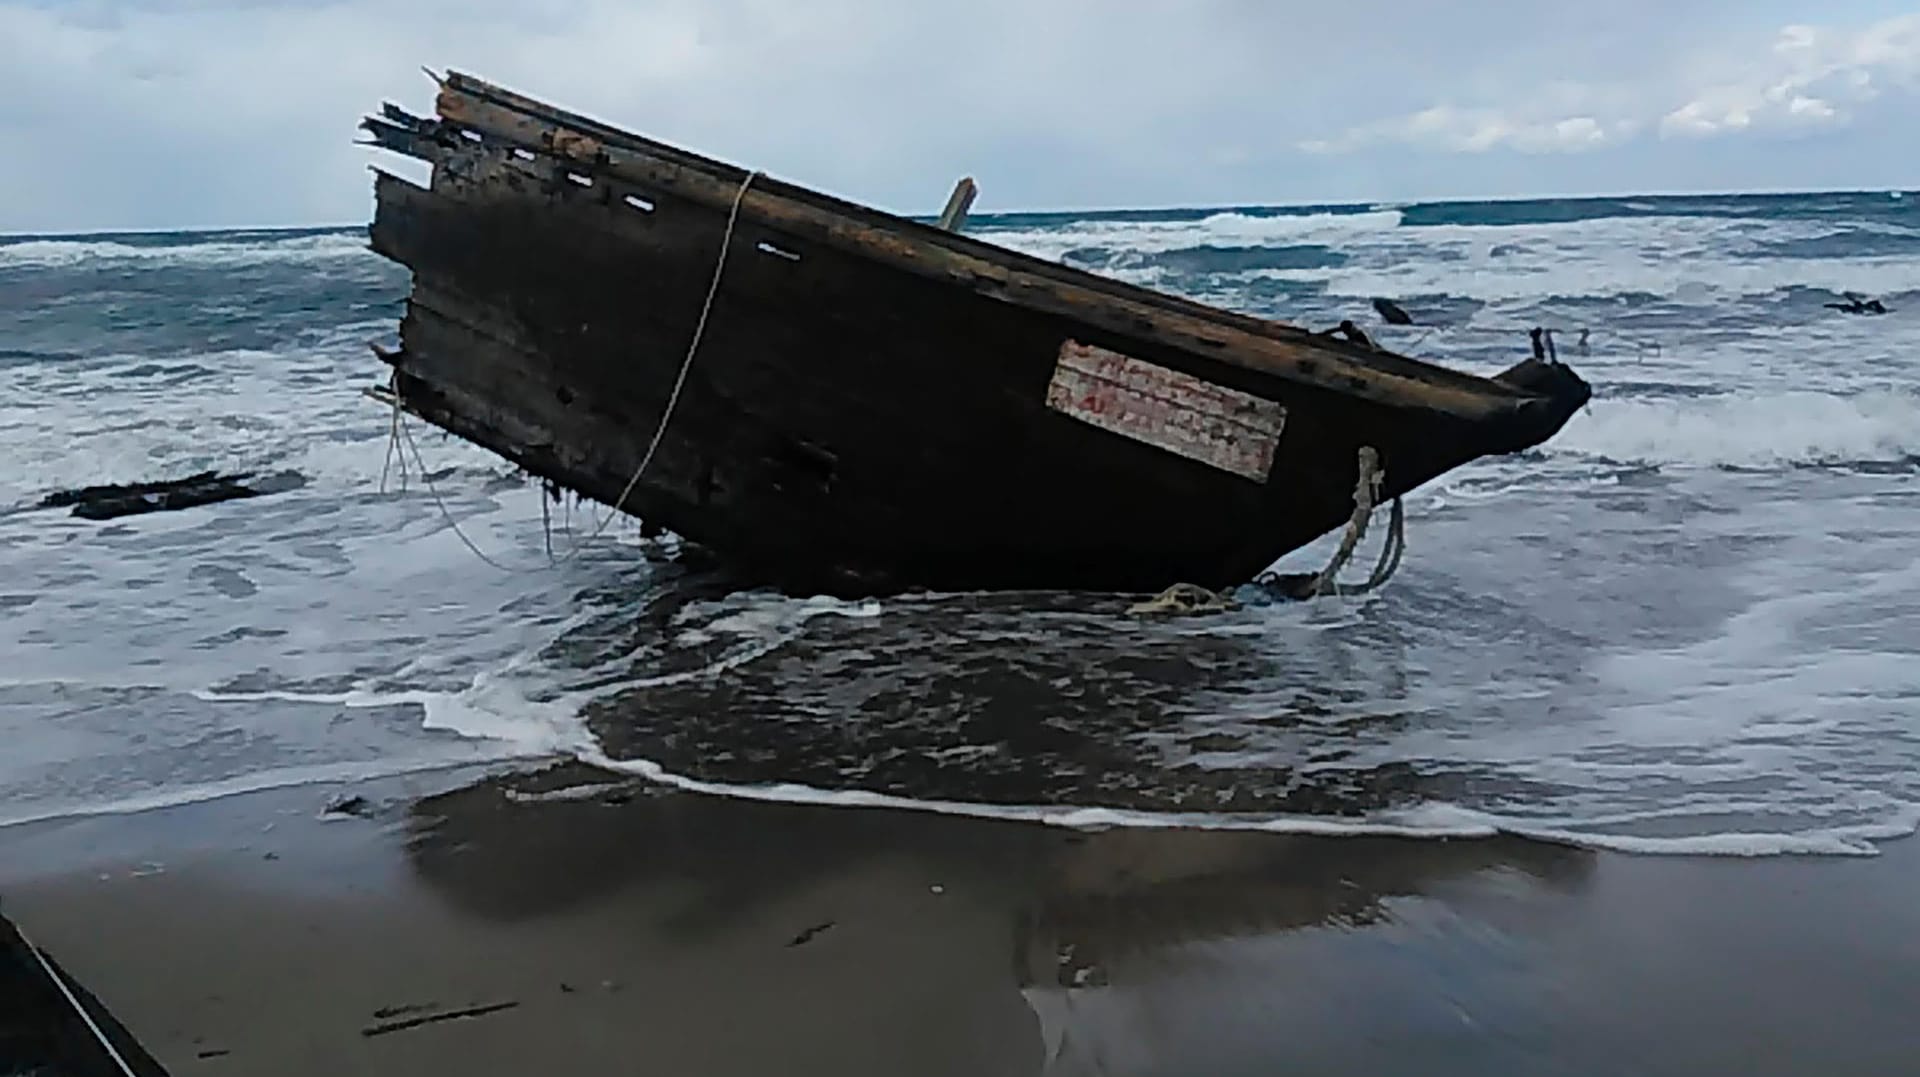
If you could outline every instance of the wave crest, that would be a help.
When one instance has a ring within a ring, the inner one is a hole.
[[[133,264],[156,267],[223,267],[260,264],[305,264],[372,257],[363,230],[306,234],[249,237],[218,233],[183,235],[144,240],[129,236],[86,238],[37,238],[0,242],[0,269],[61,269],[105,267]]]
[[[1734,467],[1770,467],[1903,462],[1920,458],[1920,394],[1890,390],[1877,390],[1851,395],[1798,391],[1745,395],[1595,400],[1590,416],[1579,416],[1548,447],[1549,451],[1601,457],[1618,462]]]

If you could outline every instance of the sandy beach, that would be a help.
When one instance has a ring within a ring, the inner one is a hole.
[[[1029,1074],[1420,1073],[1688,1074],[1909,1073],[1920,1046],[1911,1022],[1920,952],[1915,843],[1890,843],[1881,857],[1733,859],[1621,856],[1509,839],[1420,841],[1163,830],[1082,831],[882,810],[798,806],[692,796],[571,766],[516,772],[449,771],[349,786],[302,786],[134,814],[73,819],[0,829],[0,897],[8,914],[82,980],[173,1074]]]

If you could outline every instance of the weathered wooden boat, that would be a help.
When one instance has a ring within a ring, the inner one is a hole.
[[[1588,398],[1588,385],[1559,361],[1529,358],[1496,377],[1475,376],[1302,328],[1217,309],[1002,248],[961,232],[877,211],[659,143],[458,73],[442,81],[433,118],[389,106],[363,123],[374,144],[432,164],[428,187],[379,171],[372,246],[414,275],[389,383],[405,409],[551,482],[675,532],[768,582],[795,591],[864,595],[912,588],[1156,591],[1175,581],[1232,587],[1349,519],[1359,449],[1371,446],[1384,464],[1384,496],[1397,496],[1477,457],[1522,451],[1551,437]]]

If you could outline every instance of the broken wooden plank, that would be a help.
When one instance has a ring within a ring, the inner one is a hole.
[[[425,126],[398,124],[372,117],[368,117],[362,120],[360,127],[372,136],[370,141],[361,144],[371,145],[408,156],[424,158],[430,157],[435,153],[433,132]]]
[[[972,177],[962,177],[957,183],[937,221],[938,227],[945,231],[956,232],[964,228],[966,218],[977,195],[977,187]]]
[[[373,1038],[437,1023],[478,1018],[518,1007],[519,1001],[506,1001],[497,1003],[479,1005],[378,1022],[361,1029],[362,1037]]]

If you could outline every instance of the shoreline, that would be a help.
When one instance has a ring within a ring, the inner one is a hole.
[[[565,762],[536,768],[477,765],[353,784],[352,814],[322,814],[346,788],[286,787],[126,815],[93,816],[0,828],[0,890],[8,914],[89,988],[172,1073],[602,1072],[637,1064],[673,1073],[942,1073],[1215,1072],[1279,1068],[1381,1073],[1569,1072],[1904,1073],[1912,1052],[1901,985],[1920,967],[1920,911],[1907,899],[1920,875],[1920,842],[1894,841],[1872,858],[1631,856],[1507,837],[1426,839],[1135,828],[1088,830],[872,808],[785,804],[695,795]]]
[[[1603,833],[1530,825],[1524,821],[1441,804],[1434,807],[1459,818],[1454,824],[1419,824],[1307,814],[1138,810],[1119,807],[957,801],[919,798],[865,789],[828,790],[796,782],[728,784],[679,773],[646,758],[619,760],[597,750],[570,754],[509,754],[472,760],[429,762],[369,772],[361,762],[322,767],[298,776],[279,776],[257,784],[246,778],[98,806],[71,806],[13,819],[0,818],[0,845],[8,831],[85,819],[125,817],[295,790],[407,783],[412,788],[432,788],[444,782],[569,769],[601,775],[608,783],[640,783],[686,795],[792,807],[902,812],[974,821],[1036,825],[1078,832],[1107,829],[1195,831],[1341,839],[1389,838],[1422,841],[1512,839],[1629,856],[1723,859],[1817,858],[1874,858],[1888,846],[1920,837],[1920,811],[1899,822],[1867,824],[1814,832],[1744,830],[1700,835],[1647,835]]]

